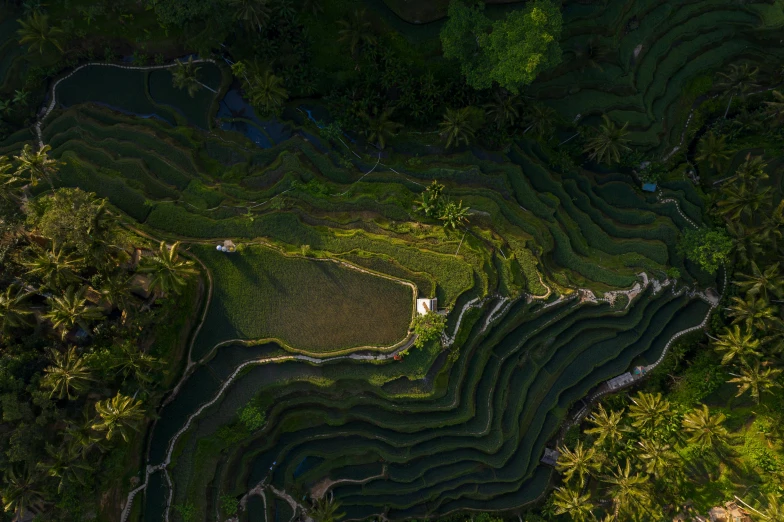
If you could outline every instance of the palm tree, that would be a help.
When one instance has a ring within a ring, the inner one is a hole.
[[[747,62],[742,65],[732,64],[728,73],[719,72],[717,75],[719,79],[715,84],[717,89],[725,96],[729,96],[729,101],[724,116],[726,119],[733,98],[736,96],[743,97],[749,90],[757,87],[756,81],[756,77],[759,71],[759,67],[751,68]]]
[[[761,330],[765,330],[771,325],[777,323],[777,308],[770,304],[764,297],[758,295],[746,294],[745,299],[737,296],[732,297],[731,304],[728,308],[729,316],[734,318],[732,322],[734,324],[743,322],[747,328],[756,328]]]
[[[93,447],[97,446],[104,452],[106,440],[94,430],[95,418],[91,414],[91,406],[85,406],[82,411],[82,417],[81,421],[74,419],[67,420],[67,427],[65,431],[65,439],[69,444],[78,448],[83,458],[86,457],[89,452]]]
[[[36,151],[33,151],[31,144],[25,144],[22,151],[19,156],[13,157],[18,163],[16,175],[21,178],[24,174],[28,174],[31,186],[36,186],[41,179],[45,179],[51,183],[50,178],[55,173],[59,162],[48,157],[48,153],[51,149],[50,145],[45,145]]]
[[[0,294],[0,338],[4,338],[10,332],[15,329],[24,327],[31,324],[30,317],[32,313],[26,304],[32,294],[12,285],[7,287],[4,293]]]
[[[664,422],[668,413],[670,412],[670,403],[662,398],[661,392],[654,394],[639,392],[636,397],[631,398],[633,404],[629,409],[629,414],[634,420],[631,425],[639,428],[644,431],[650,432]]]
[[[697,150],[697,154],[695,158],[698,162],[702,162],[706,163],[715,170],[720,171],[723,165],[731,158],[732,152],[727,145],[725,136],[719,135],[711,131],[700,139]]]
[[[642,451],[637,455],[645,465],[645,471],[658,479],[662,478],[666,475],[672,473],[673,467],[673,463],[677,462],[678,455],[669,444],[653,439],[643,439],[637,442]]]
[[[564,446],[558,448],[560,455],[556,467],[557,470],[563,473],[565,481],[568,482],[576,475],[578,479],[578,484],[581,488],[585,483],[585,477],[598,469],[598,463],[594,448],[584,448],[581,440],[575,447],[574,451]]]
[[[322,13],[324,9],[321,0],[303,0],[301,7],[302,11],[309,11],[313,16],[317,16],[318,14]]]
[[[629,140],[625,136],[629,133],[627,132],[628,122],[621,127],[617,127],[615,123],[611,121],[607,115],[603,115],[603,124],[601,124],[598,131],[588,140],[584,149],[590,160],[595,160],[599,163],[607,162],[609,164],[620,163],[621,152],[631,150],[626,144]]]
[[[611,447],[614,447],[623,437],[621,426],[622,415],[624,410],[618,411],[606,411],[601,403],[599,406],[598,411],[593,413],[587,420],[596,427],[584,430],[586,434],[592,434],[597,436],[596,445],[601,445],[605,440],[609,441]]]
[[[59,28],[50,26],[47,15],[43,14],[39,11],[35,11],[32,15],[25,20],[19,20],[20,28],[17,32],[19,39],[21,45],[29,44],[29,51],[32,52],[36,50],[42,55],[47,45],[51,44],[62,52],[62,47],[60,42],[65,33]]]
[[[462,206],[462,200],[457,205],[453,202],[448,202],[442,207],[439,219],[444,221],[444,228],[450,228],[454,230],[459,226],[464,224],[468,221],[467,214],[470,209],[471,208]]]
[[[651,500],[651,496],[648,486],[648,481],[646,477],[640,475],[632,474],[630,462],[627,458],[624,469],[619,466],[610,475],[603,477],[603,481],[611,486],[608,490],[613,500],[615,508],[615,520],[619,520],[618,514],[627,514],[633,516],[641,509],[646,509]]]
[[[62,296],[55,296],[48,299],[50,306],[50,310],[43,316],[51,321],[55,330],[60,329],[63,339],[71,329],[77,325],[82,328],[85,332],[89,330],[89,323],[103,318],[103,310],[99,307],[90,305],[85,297],[87,287],[81,287],[78,291],[74,285],[68,287]]]
[[[20,470],[12,466],[5,471],[5,483],[2,490],[3,507],[6,512],[13,511],[16,516],[16,520],[23,520],[24,516],[28,509],[43,501],[42,493],[39,488],[40,487],[39,476],[30,472],[26,466]]]
[[[727,181],[734,182],[741,182],[749,184],[750,189],[756,192],[757,183],[767,179],[768,175],[765,171],[767,165],[763,160],[761,156],[752,156],[748,153],[743,163],[739,166],[734,175],[727,179]]]
[[[381,112],[381,114],[373,117],[364,112],[360,114],[366,125],[365,132],[369,141],[377,143],[380,149],[384,149],[388,139],[394,136],[402,125],[392,121],[390,119],[395,107],[389,107]]]
[[[339,41],[344,42],[348,42],[351,53],[355,55],[361,44],[368,46],[376,43],[376,38],[373,33],[371,23],[365,20],[365,9],[361,10],[355,10],[352,17],[347,20],[339,20],[338,23],[341,28],[338,33],[340,35]]]
[[[773,101],[767,101],[763,103],[767,106],[765,112],[769,118],[773,118],[777,125],[784,123],[784,95],[778,91],[774,90],[772,94],[775,100]]]
[[[93,466],[84,458],[78,444],[68,443],[61,447],[57,447],[47,444],[46,451],[52,461],[39,463],[38,467],[48,475],[58,479],[58,493],[62,493],[64,488],[72,484],[86,485],[86,475],[94,470]]]
[[[772,393],[772,389],[781,385],[776,381],[783,370],[769,367],[769,362],[761,363],[757,360],[753,366],[743,366],[740,371],[740,374],[729,374],[735,377],[727,382],[738,384],[738,390],[737,397],[743,395],[746,391],[750,391],[752,396],[758,405],[761,401],[761,393],[767,392]],[[764,370],[760,366],[765,366]]]
[[[513,126],[520,117],[522,106],[522,102],[519,97],[515,95],[503,94],[496,90],[493,102],[484,105],[488,114],[499,129],[509,126]]]
[[[741,219],[744,215],[750,218],[759,210],[759,207],[767,203],[771,188],[767,187],[761,190],[755,190],[744,183],[741,184],[725,186],[722,190],[722,199],[716,203],[717,209],[717,214],[729,221]]]
[[[151,274],[150,288],[158,291],[165,296],[168,292],[173,291],[178,295],[187,282],[186,279],[199,273],[193,262],[180,260],[178,254],[179,242],[175,242],[170,248],[162,240],[157,255],[150,257],[143,257],[139,272]]]
[[[241,22],[248,30],[255,29],[261,32],[264,24],[269,20],[269,9],[267,5],[267,0],[229,0],[228,4],[233,10],[234,19]]]
[[[703,447],[712,448],[725,444],[729,438],[729,433],[727,429],[723,424],[727,417],[722,413],[711,415],[707,406],[704,403],[701,408],[689,413],[685,415],[682,421],[682,426],[690,435],[688,442],[693,444],[697,444]]]
[[[250,79],[248,87],[248,95],[252,105],[264,114],[268,115],[277,113],[282,107],[284,102],[288,99],[288,94],[283,85],[283,80],[267,69],[263,73],[253,74]]]
[[[782,200],[772,212],[766,212],[759,230],[759,239],[770,243],[774,250],[778,247],[778,242],[784,235],[784,200]]]
[[[68,284],[80,280],[76,274],[81,263],[82,259],[66,253],[64,249],[53,243],[51,250],[46,251],[38,249],[34,250],[34,257],[29,261],[23,263],[28,270],[27,274],[30,276],[39,277],[44,284],[53,289],[61,288]]]
[[[75,399],[80,392],[88,388],[89,382],[93,380],[91,374],[91,369],[85,360],[77,354],[75,346],[63,353],[58,351],[52,351],[53,364],[43,370],[45,374],[40,382],[42,387],[51,389],[50,398],[56,396],[59,400],[67,396],[69,400]]]
[[[125,272],[120,272],[109,276],[104,280],[104,284],[100,287],[99,292],[104,300],[114,307],[122,311],[127,312],[134,309],[136,305],[136,301],[131,293],[133,288],[132,283],[132,278],[128,276]]]
[[[446,148],[449,149],[452,145],[459,146],[461,141],[467,146],[474,138],[474,130],[471,120],[471,107],[464,107],[460,109],[447,109],[443,120],[439,125],[441,129],[440,136],[446,140]]]
[[[320,498],[314,502],[309,512],[310,517],[317,522],[336,522],[345,516],[345,513],[336,513],[340,506],[332,497],[328,498],[326,496]]]
[[[740,274],[742,281],[732,281],[749,295],[760,295],[767,300],[772,295],[776,297],[781,297],[784,292],[784,278],[780,271],[780,263],[775,263],[767,267],[764,271],[760,270],[755,261],[751,261],[752,274]]]
[[[551,107],[538,103],[529,106],[523,118],[523,124],[525,128],[523,132],[525,136],[530,130],[533,134],[541,139],[549,139],[555,130],[555,125],[558,118],[556,111]]]
[[[172,69],[172,82],[174,87],[180,89],[186,89],[189,96],[193,98],[202,86],[197,77],[200,67],[196,66],[193,61],[192,55],[185,64],[179,60],[175,61],[177,65]]]
[[[555,507],[555,515],[560,515],[565,514],[569,516],[569,519],[575,522],[584,522],[595,518],[592,511],[596,506],[591,500],[590,493],[582,494],[580,489],[562,488],[556,488],[553,494],[553,504]]]
[[[740,326],[736,324],[732,328],[726,327],[723,334],[720,334],[718,338],[714,339],[713,344],[716,351],[723,354],[721,365],[727,365],[736,357],[742,361],[746,361],[748,357],[758,357],[762,355],[759,349],[760,345],[760,341],[754,338],[753,330],[747,327],[742,334]]]
[[[98,401],[95,405],[96,411],[99,417],[92,426],[95,431],[106,432],[106,439],[110,440],[118,433],[127,443],[129,431],[138,431],[139,424],[143,419],[145,414],[141,401],[118,393],[114,398]]]
[[[767,498],[767,506],[761,510],[767,522],[784,522],[784,501],[781,496],[775,493],[768,493]]]
[[[153,372],[159,370],[162,366],[162,361],[140,350],[131,343],[127,342],[121,345],[119,351],[114,355],[113,368],[126,379],[132,376],[141,385],[149,383],[153,381]]]

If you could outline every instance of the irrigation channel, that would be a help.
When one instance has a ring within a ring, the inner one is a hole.
[[[600,298],[588,289],[576,289],[568,295],[558,295],[541,280],[546,293],[510,299],[499,296],[469,299],[451,313],[455,324],[443,335],[443,345],[451,346],[464,328],[469,331],[464,351],[449,371],[447,391],[436,397],[431,374],[421,382],[430,390],[424,399],[407,401],[403,412],[427,428],[408,434],[394,433],[363,421],[365,433],[348,426],[291,432],[286,441],[278,438],[252,451],[245,477],[246,491],[240,502],[251,520],[266,520],[271,505],[282,499],[291,518],[305,513],[308,497],[294,498],[280,486],[286,473],[305,474],[318,467],[318,459],[299,449],[308,440],[315,441],[313,455],[330,455],[329,445],[382,445],[383,454],[393,457],[379,466],[316,480],[311,495],[333,494],[354,504],[348,518],[387,517],[380,505],[396,496],[405,500],[393,518],[420,517],[463,510],[509,510],[539,498],[549,485],[551,470],[537,463],[542,451],[566,419],[552,413],[582,399],[595,400],[601,395],[588,393],[600,383],[627,370],[633,362],[652,369],[659,364],[675,339],[703,327],[718,302],[717,295],[641,274],[631,288],[607,292]],[[144,492],[143,521],[169,521],[179,480],[192,469],[187,461],[197,438],[208,435],[260,390],[327,375],[334,379],[358,365],[391,366],[397,354],[411,346],[412,337],[377,353],[367,347],[336,356],[318,358],[284,351],[276,344],[227,339],[193,360],[192,354],[210,305],[214,279],[205,265],[209,287],[204,313],[191,338],[186,372],[166,401],[152,432],[143,483],[128,493],[120,520],[127,521],[138,494]],[[192,99],[171,87],[170,65],[147,67],[86,64],[55,83],[35,129],[42,145],[41,125],[55,107],[91,102],[140,117],[156,118],[174,125],[184,122],[205,130],[210,127],[208,107],[222,94],[217,117],[224,129],[241,132],[262,148],[290,138],[296,131],[281,122],[260,120],[236,90],[216,94],[221,84],[221,70],[211,61],[195,60],[203,66],[199,77],[205,88]],[[401,407],[383,398],[361,396],[353,398],[359,409],[377,413],[380,423]],[[416,504],[411,487],[441,491],[438,503]],[[474,440],[493,439],[498,459],[477,454]],[[454,473],[454,479],[427,479],[423,466],[433,475]],[[438,463],[424,459],[430,447],[443,458]],[[469,418],[461,417],[460,410],[478,400]],[[526,403],[527,390],[539,386],[538,396]],[[517,439],[494,440],[501,433],[514,432]],[[659,202],[678,204],[678,200],[659,194]],[[363,504],[362,491],[372,491],[373,500]],[[479,353],[480,365],[468,365],[468,360]],[[464,322],[477,308],[482,317]],[[678,207],[677,211],[689,225],[696,226]],[[387,167],[378,158],[371,170]],[[587,411],[585,407],[571,422],[578,422]],[[428,428],[429,418],[445,418]],[[516,414],[522,422],[508,426]],[[486,495],[471,496],[469,489]],[[439,439],[440,448],[428,444]],[[622,298],[624,306],[614,306]]]

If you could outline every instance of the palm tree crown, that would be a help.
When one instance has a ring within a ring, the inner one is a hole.
[[[63,339],[71,329],[78,325],[85,331],[89,331],[89,323],[103,318],[103,310],[99,307],[90,305],[85,297],[87,287],[82,287],[77,290],[73,285],[66,289],[65,293],[61,296],[55,296],[49,299],[50,310],[43,316],[52,321],[54,329],[60,330]]]
[[[193,98],[202,86],[198,79],[198,72],[201,68],[194,64],[192,55],[185,64],[179,60],[175,61],[177,65],[172,69],[172,82],[174,86],[179,89],[186,89],[189,96]]]
[[[61,28],[49,26],[48,15],[43,14],[39,11],[35,11],[28,19],[18,21],[21,27],[18,31],[19,43],[23,45],[28,44],[30,53],[37,50],[41,55],[49,43],[62,52],[61,40],[64,34]]]
[[[341,28],[338,33],[340,42],[348,42],[351,53],[354,55],[361,45],[374,45],[377,39],[373,33],[371,24],[365,18],[366,10],[356,10],[348,20],[345,19],[337,21]]]
[[[737,357],[743,361],[748,357],[758,357],[762,355],[758,350],[760,345],[760,341],[754,338],[753,331],[747,327],[742,333],[740,329],[740,326],[736,324],[731,328],[727,327],[721,335],[713,341],[714,349],[720,353],[724,353],[720,364],[724,365],[728,364]]]
[[[42,387],[51,389],[50,398],[55,396],[59,399],[66,397],[73,399],[77,397],[79,392],[87,388],[92,379],[90,369],[86,361],[77,354],[75,346],[63,353],[54,350],[52,365],[44,369],[45,374],[41,382]]]
[[[475,130],[471,122],[471,111],[470,107],[465,107],[460,109],[447,109],[443,121],[440,123],[441,131],[440,135],[446,140],[446,148],[449,149],[452,145],[459,146],[461,141],[467,145],[474,139],[474,134]]]
[[[704,447],[713,447],[725,443],[729,436],[727,429],[723,424],[726,419],[725,415],[721,413],[715,415],[711,415],[707,406],[703,404],[702,408],[685,415],[682,422],[683,427],[690,435],[688,442],[698,444]]]
[[[142,258],[142,262],[139,272],[151,274],[150,289],[158,290],[164,295],[171,291],[178,294],[186,284],[186,278],[199,274],[192,261],[180,260],[178,255],[179,241],[169,247],[162,241],[159,246],[158,255]]]
[[[118,393],[115,397],[97,402],[95,405],[99,418],[93,425],[93,429],[97,431],[106,432],[106,437],[109,441],[118,433],[127,443],[129,432],[133,430],[138,430],[138,425],[144,417],[145,413],[142,406],[142,401]]]
[[[576,475],[580,486],[584,485],[586,476],[591,474],[591,471],[598,469],[598,463],[596,460],[596,451],[592,448],[585,448],[580,440],[575,447],[574,451],[562,446],[558,448],[560,455],[557,463],[556,468],[563,473],[564,479],[568,482]]]
[[[596,133],[587,142],[584,151],[588,153],[589,159],[595,160],[599,163],[605,162],[609,164],[619,163],[622,152],[630,150],[626,143],[630,140],[626,139],[628,122],[621,127],[617,127],[615,123],[611,121],[607,115],[603,115],[603,122]]]
[[[13,286],[6,287],[5,293],[0,294],[0,337],[4,338],[11,330],[30,325],[31,311],[26,304],[32,293]]]
[[[55,173],[58,162],[48,157],[48,153],[51,149],[50,145],[45,145],[34,152],[30,144],[25,144],[19,156],[13,158],[19,163],[15,175],[22,178],[26,173],[32,186],[37,185],[40,180],[44,179],[49,180],[51,175]]]

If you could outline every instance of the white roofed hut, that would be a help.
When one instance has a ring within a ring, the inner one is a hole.
[[[417,298],[417,313],[420,315],[426,315],[429,311],[437,312],[437,298]]]

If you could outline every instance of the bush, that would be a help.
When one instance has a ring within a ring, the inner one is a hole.
[[[264,424],[266,420],[266,414],[259,408],[251,404],[249,404],[239,410],[238,413],[239,420],[248,431],[253,432],[261,428]]]
[[[430,310],[427,314],[421,315],[417,315],[412,324],[412,328],[414,333],[417,337],[414,343],[415,348],[421,348],[429,341],[439,338],[446,326],[446,316]]]

